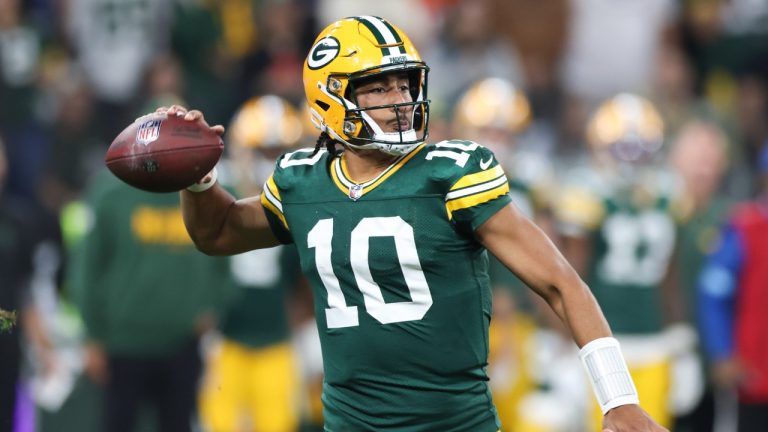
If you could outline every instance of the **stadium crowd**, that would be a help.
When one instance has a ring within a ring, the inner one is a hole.
[[[103,157],[113,138],[134,119],[161,106],[179,104],[204,111],[209,123],[227,125],[221,182],[238,194],[257,194],[280,153],[299,147],[314,147],[318,134],[308,119],[302,82],[303,61],[319,30],[339,18],[355,15],[383,16],[409,34],[429,67],[430,143],[451,137],[472,140],[493,150],[508,176],[513,202],[549,234],[592,289],[623,348],[643,406],[656,421],[675,432],[768,431],[768,356],[755,347],[767,345],[768,274],[752,269],[763,255],[758,237],[768,234],[765,177],[768,173],[768,0],[387,0],[0,0],[0,310],[16,324],[0,327],[0,432],[180,431],[166,413],[179,411],[193,430],[207,432],[322,430],[322,364],[307,283],[297,276],[295,251],[287,247],[216,260],[196,253],[184,230],[176,194],[157,196],[130,189],[105,171]],[[488,373],[504,431],[597,431],[600,415],[568,332],[514,276],[492,260],[489,269],[494,290]]]

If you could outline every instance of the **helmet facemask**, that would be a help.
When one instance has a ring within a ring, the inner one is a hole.
[[[345,139],[329,128],[325,128],[333,138],[353,148],[360,149],[376,149],[392,155],[405,154],[426,140],[428,133],[429,102],[426,98],[428,66],[421,62],[409,62],[393,67],[377,68],[352,74],[330,74],[325,91],[344,106],[345,112],[343,131],[349,138]],[[398,103],[372,106],[361,108],[355,95],[355,90],[386,75],[404,73],[408,76],[411,101]],[[411,128],[407,130],[389,132],[385,132],[371,116],[368,112],[382,109],[394,110],[398,124],[403,116],[408,116],[407,120]]]

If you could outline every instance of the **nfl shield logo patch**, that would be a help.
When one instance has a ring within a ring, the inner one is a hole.
[[[153,142],[159,138],[160,127],[162,123],[162,119],[153,119],[146,121],[140,125],[136,133],[136,142],[143,145],[147,145]]]
[[[349,187],[349,197],[353,200],[355,201],[359,199],[363,194],[363,187],[360,185],[354,184]]]

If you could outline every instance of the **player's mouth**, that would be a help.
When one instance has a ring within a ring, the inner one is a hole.
[[[395,119],[387,123],[391,129],[396,132],[402,132],[407,131],[411,129],[411,124],[409,120],[404,118],[399,119]]]

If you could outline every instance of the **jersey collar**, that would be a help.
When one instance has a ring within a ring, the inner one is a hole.
[[[426,144],[422,143],[409,152],[399,157],[375,178],[363,183],[357,183],[350,178],[345,162],[344,153],[333,160],[330,171],[333,182],[343,193],[355,201],[378,186],[396,172],[418,153]]]

